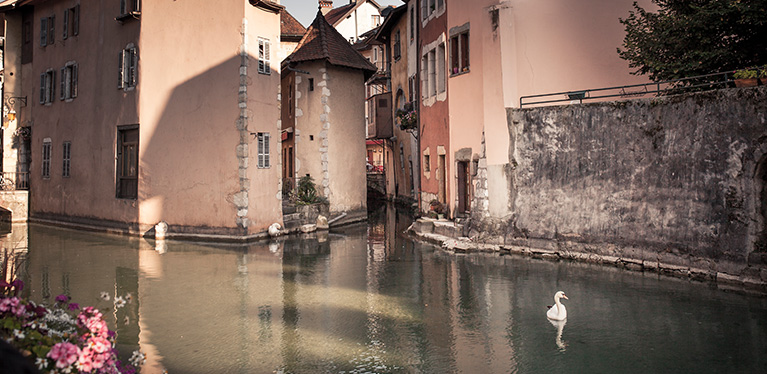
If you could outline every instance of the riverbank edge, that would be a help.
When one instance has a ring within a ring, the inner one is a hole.
[[[127,224],[120,222],[82,218],[77,221],[51,218],[31,217],[24,223],[36,224],[88,232],[105,233],[111,235],[134,237],[157,240],[155,236],[154,226],[134,224]],[[206,228],[211,232],[198,232],[200,228],[174,225],[162,240],[169,240],[206,243],[212,242],[228,244],[247,244],[270,241],[275,238],[265,231],[248,234],[218,233],[216,229]],[[298,236],[317,231],[325,231],[367,221],[367,212],[353,212],[341,216],[328,223],[328,227],[319,227],[315,224],[307,221],[294,228],[281,230],[278,236]]]
[[[498,244],[476,241],[462,235],[463,228],[459,224],[446,220],[437,220],[426,218],[419,218],[405,231],[415,239],[438,246],[443,250],[450,253],[471,253],[475,252],[513,254],[550,261],[571,261],[596,264],[615,267],[636,272],[649,272],[679,278],[687,279],[716,285],[720,290],[744,293],[767,297],[767,281],[759,277],[744,275],[735,275],[724,272],[693,267],[676,265],[659,261],[651,261],[622,256],[611,256],[594,253],[564,250],[546,249],[535,246],[514,244]],[[578,248],[577,243],[572,242],[563,243],[559,241],[544,239],[539,239],[534,242],[554,248],[559,244],[566,248]],[[430,232],[425,232],[424,227],[430,227]]]

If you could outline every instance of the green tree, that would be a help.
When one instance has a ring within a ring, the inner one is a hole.
[[[647,11],[635,3],[627,18],[619,21],[625,26],[626,34],[622,47],[617,49],[620,57],[628,61],[631,68],[637,69],[631,74],[646,75],[655,82],[767,64],[767,0],[652,0],[659,8],[657,12]]]

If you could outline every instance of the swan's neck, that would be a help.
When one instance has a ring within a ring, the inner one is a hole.
[[[562,305],[560,301],[560,298],[556,297],[555,298],[555,305],[560,309],[561,309],[560,306]]]

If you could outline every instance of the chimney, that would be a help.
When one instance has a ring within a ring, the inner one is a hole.
[[[333,1],[331,0],[319,0],[319,6],[323,16],[327,14],[333,7]]]

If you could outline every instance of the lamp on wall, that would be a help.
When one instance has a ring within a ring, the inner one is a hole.
[[[6,127],[11,123],[9,122],[15,122],[17,118],[17,114],[14,108],[17,102],[21,104],[21,107],[27,107],[27,96],[21,97],[7,96],[5,100],[5,104],[7,108],[9,108],[7,115],[6,114],[7,121],[4,121],[3,126]]]

